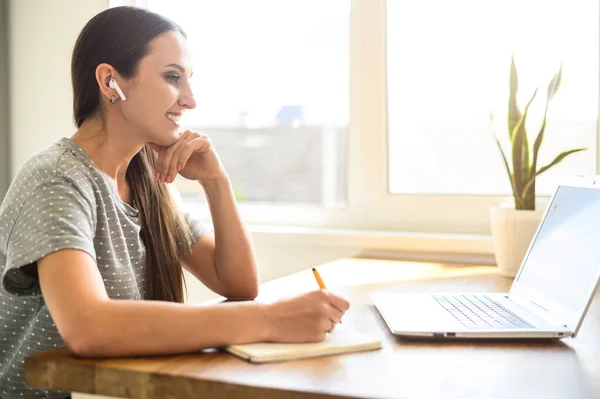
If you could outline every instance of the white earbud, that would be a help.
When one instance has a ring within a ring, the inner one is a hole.
[[[109,82],[109,87],[110,87],[116,90],[118,94],[122,101],[125,101],[126,99],[126,98],[123,93],[116,81],[113,79],[112,78]]]

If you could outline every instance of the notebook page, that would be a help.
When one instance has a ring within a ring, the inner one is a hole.
[[[382,343],[381,339],[377,337],[367,336],[352,330],[342,325],[337,325],[333,332],[326,335],[323,341],[316,343],[257,343],[238,345],[233,345],[225,348],[228,352],[248,360],[256,363],[287,360],[336,354],[378,349],[382,347]]]

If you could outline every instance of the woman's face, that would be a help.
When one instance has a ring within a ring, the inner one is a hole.
[[[196,105],[190,85],[191,67],[190,59],[184,37],[178,32],[171,31],[158,36],[149,43],[150,51],[139,63],[136,77],[124,82],[121,87],[127,100],[121,104],[124,118],[134,127],[138,127],[144,141],[164,146],[169,146],[176,142],[179,136],[179,120],[186,110],[193,109]]]

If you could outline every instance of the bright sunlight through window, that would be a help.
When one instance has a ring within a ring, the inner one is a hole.
[[[510,60],[513,53],[519,75],[519,105],[523,108],[537,86],[540,90],[526,123],[532,145],[539,129],[545,104],[547,84],[563,64],[562,84],[548,111],[548,124],[540,152],[539,166],[544,166],[562,151],[585,146],[589,150],[572,155],[538,178],[537,189],[539,195],[549,195],[561,176],[576,174],[594,174],[596,170],[596,123],[598,111],[599,7],[597,0],[551,1],[515,0],[493,1],[469,0],[437,0],[397,1],[387,1],[388,110],[389,130],[389,190],[395,194],[505,195],[510,194],[510,184],[498,149],[492,134],[492,128],[503,141],[504,148],[508,150],[507,112]],[[494,116],[494,125],[490,123],[490,111]]]
[[[191,80],[198,106],[182,123],[183,127],[197,130],[210,136],[230,176],[239,202],[273,202],[302,203],[334,207],[347,201],[347,140],[349,93],[349,0],[219,0],[148,0],[148,8],[169,17],[181,25],[188,35],[188,42],[193,55],[194,76]],[[175,182],[180,191],[198,192],[197,184],[179,179]]]

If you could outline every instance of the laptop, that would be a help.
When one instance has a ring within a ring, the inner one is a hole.
[[[410,337],[458,338],[560,338],[576,336],[599,284],[600,276],[600,176],[578,176],[558,185],[550,200],[511,287],[508,293],[483,292],[479,293],[373,293],[370,298],[393,334]]]

